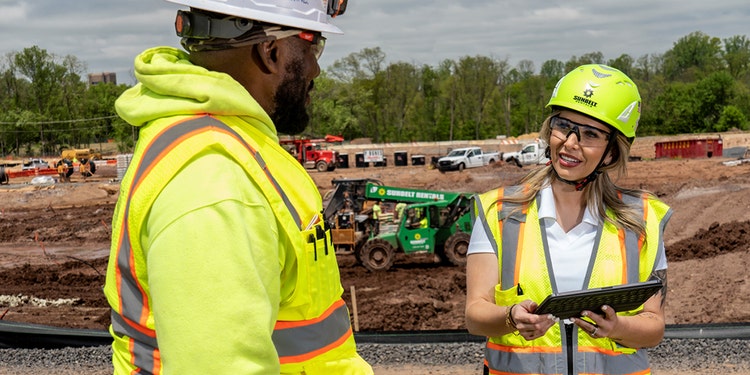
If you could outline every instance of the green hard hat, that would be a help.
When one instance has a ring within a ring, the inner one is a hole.
[[[568,73],[559,80],[546,107],[561,107],[579,112],[599,120],[615,128],[632,140],[635,136],[641,112],[641,98],[635,83],[628,76],[616,69],[605,65],[595,64],[581,65]]]

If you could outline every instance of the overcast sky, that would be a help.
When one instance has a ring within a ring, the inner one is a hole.
[[[333,22],[346,32],[342,36],[328,35],[328,43],[320,62],[323,70],[337,60],[366,48],[381,47],[388,63],[398,61],[435,66],[445,59],[457,60],[464,56],[486,56],[507,60],[514,66],[521,60],[533,60],[537,72],[543,62],[552,59],[567,61],[573,56],[599,51],[609,60],[626,53],[635,58],[652,53],[665,53],[680,38],[697,31],[722,39],[736,35],[750,36],[750,0],[617,0],[602,1],[508,0],[351,0],[346,13]],[[118,83],[135,84],[132,72],[133,58],[144,49],[159,45],[180,46],[173,27],[175,12],[181,6],[161,0],[0,0],[0,51],[2,55],[36,45],[57,56],[74,55],[88,66],[87,72],[117,72]]]

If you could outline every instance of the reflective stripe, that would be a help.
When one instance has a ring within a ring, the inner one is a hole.
[[[517,211],[521,205],[502,201],[503,196],[515,194],[521,187],[508,187],[503,189],[499,189],[498,196],[498,221],[501,226],[503,239],[507,239],[508,241],[503,240],[503,244],[514,244],[512,251],[507,251],[503,245],[502,258],[502,265],[500,280],[502,288],[506,289],[516,284],[516,271],[515,266],[517,261],[517,257],[520,233],[522,233],[522,227],[526,220],[525,212],[521,212]],[[504,265],[513,265],[511,268]]]
[[[138,374],[148,375],[157,373],[160,366],[160,358],[156,340],[154,336],[143,333],[133,325],[127,323],[122,316],[112,311],[111,318],[113,331],[120,336],[126,336],[130,338],[129,343],[129,349],[132,354],[132,363],[139,369]]]
[[[274,329],[272,339],[277,350],[281,364],[300,362],[307,360],[341,344],[353,334],[349,322],[349,312],[344,302],[341,298],[325,311],[319,318],[305,321],[278,321]]]
[[[120,313],[113,312],[113,331],[131,338],[131,352],[134,364],[144,370],[155,369],[158,362],[158,346],[156,342],[156,333],[146,326],[150,314],[148,296],[138,281],[129,224],[131,201],[140,184],[158,162],[174,148],[185,140],[210,132],[218,132],[232,137],[246,148],[261,168],[289,211],[299,229],[302,225],[299,214],[268,169],[260,154],[229,126],[214,118],[207,115],[172,124],[163,130],[153,138],[142,155],[134,173],[129,189],[121,223],[120,238],[118,239],[117,266],[116,270]]]
[[[627,283],[635,283],[640,281],[640,250],[642,243],[643,237],[628,229],[625,232],[625,241],[627,269]],[[627,194],[622,194],[621,197],[622,201],[626,204],[637,209],[644,223],[646,222],[646,211],[647,203],[645,197],[640,197]]]
[[[489,371],[493,374],[559,374],[566,373],[566,359],[561,347],[515,347],[488,343],[485,359],[490,369],[497,369],[501,371]],[[641,350],[633,354],[624,354],[603,350],[597,347],[578,347],[579,352],[576,360],[577,370],[573,373],[582,374],[649,374],[650,370],[645,352]]]

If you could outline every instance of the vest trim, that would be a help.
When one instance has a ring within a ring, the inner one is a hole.
[[[277,350],[281,364],[301,362],[312,358],[342,344],[353,334],[349,321],[348,310],[342,298],[333,304],[318,318],[302,321],[278,321],[275,326],[272,338]]]

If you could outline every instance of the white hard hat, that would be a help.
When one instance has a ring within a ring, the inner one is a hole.
[[[340,34],[344,34],[341,30],[329,22],[329,16],[334,17],[344,13],[348,0],[218,0],[166,0],[170,2],[208,11],[274,24],[307,30]]]

